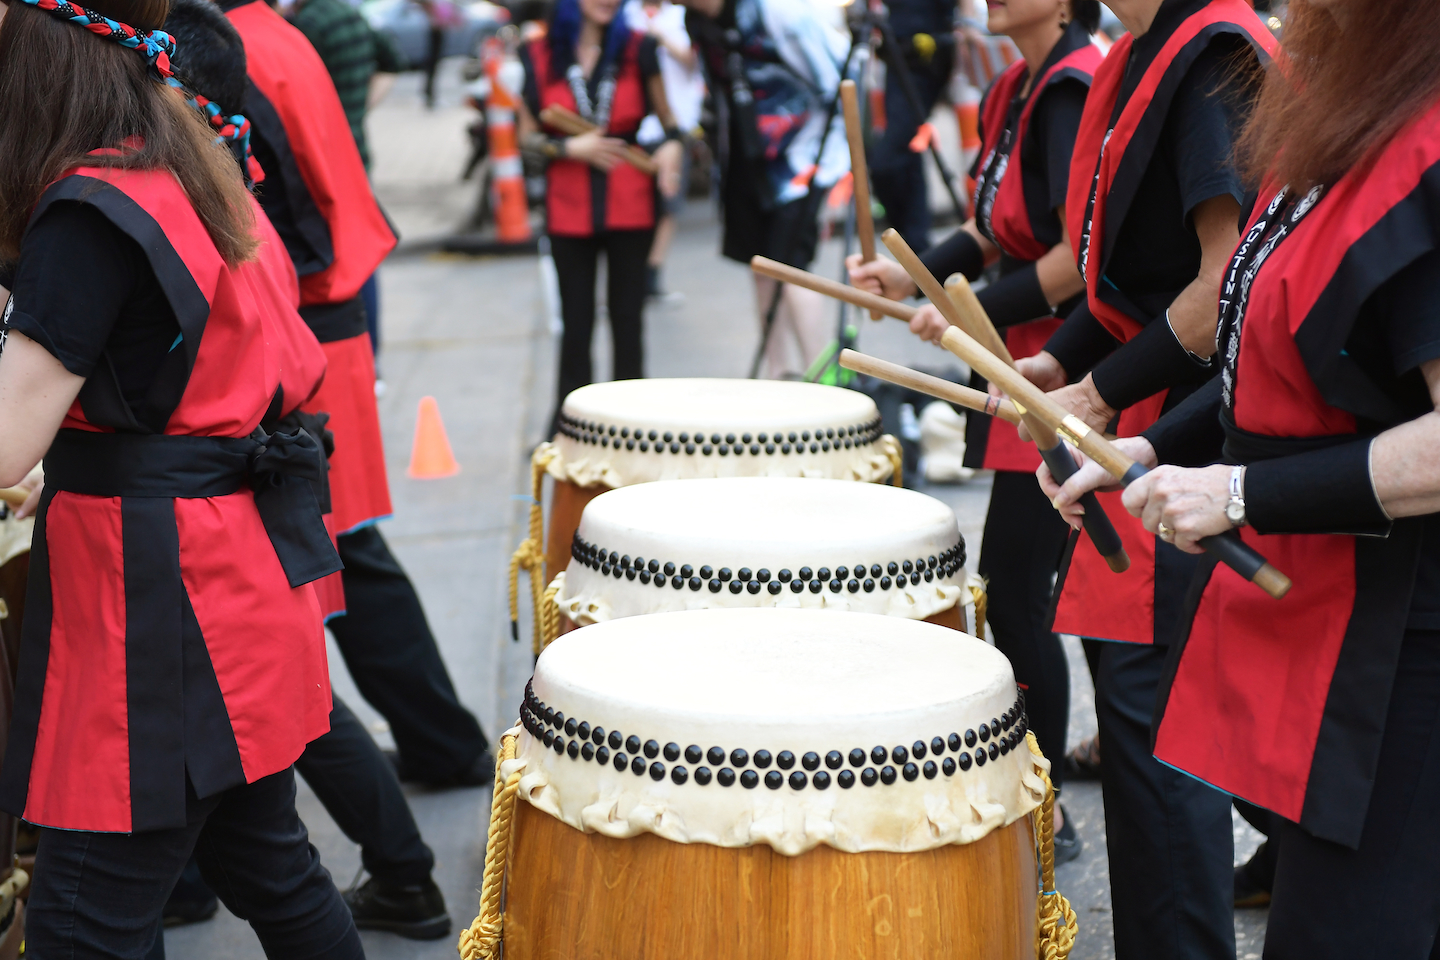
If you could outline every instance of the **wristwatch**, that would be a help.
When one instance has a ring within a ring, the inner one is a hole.
[[[1225,514],[1228,521],[1235,527],[1242,527],[1247,525],[1246,506],[1243,493],[1243,485],[1245,466],[1237,465],[1232,468],[1230,479],[1230,498],[1225,508]]]

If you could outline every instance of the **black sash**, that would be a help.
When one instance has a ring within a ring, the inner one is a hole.
[[[292,588],[341,570],[342,565],[326,530],[312,484],[324,480],[323,454],[314,436],[302,429],[269,433],[259,428],[247,438],[101,433],[62,428],[44,458],[47,487],[84,495],[130,498],[195,498],[229,496],[248,484],[268,535]]]

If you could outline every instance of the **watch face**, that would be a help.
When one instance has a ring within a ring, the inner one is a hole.
[[[1225,513],[1228,520],[1233,524],[1239,525],[1244,523],[1245,519],[1245,508],[1243,503],[1236,501],[1230,501],[1226,506]]]

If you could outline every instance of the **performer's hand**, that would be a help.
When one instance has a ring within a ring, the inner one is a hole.
[[[918,310],[909,323],[910,331],[922,339],[939,346],[941,338],[950,325],[933,304],[927,304]]]
[[[1049,392],[1050,398],[1065,408],[1096,431],[1104,432],[1108,425],[1118,412],[1105,403],[1094,386],[1092,378],[1088,375],[1078,383],[1062,387]]]
[[[1043,350],[1033,356],[1016,359],[1015,366],[1017,372],[1043,391],[1050,392],[1065,387],[1068,378],[1065,370],[1054,356]]]
[[[604,136],[596,130],[587,133],[567,138],[564,142],[564,152],[566,157],[587,163],[603,171],[607,172],[624,160],[627,145],[622,139]]]
[[[653,157],[658,168],[657,185],[661,194],[667,198],[673,198],[680,190],[680,177],[683,154],[683,146],[678,140],[669,140],[658,148]]]
[[[1081,467],[1063,486],[1056,483],[1047,466],[1042,463],[1035,473],[1042,490],[1067,522],[1077,531],[1081,528],[1084,509],[1078,502],[1085,493],[1096,490],[1109,491],[1120,489],[1118,481],[1098,464],[1079,451],[1067,445],[1067,449]],[[1150,442],[1142,437],[1128,437],[1115,440],[1113,445],[1132,459],[1148,467],[1153,467],[1158,460]]]
[[[894,300],[901,300],[918,294],[918,288],[903,267],[896,262],[884,257],[879,257],[868,263],[861,263],[862,254],[856,253],[847,257],[846,264],[851,284],[860,289]]]
[[[14,511],[17,518],[23,518],[31,516],[35,513],[44,488],[44,474],[43,465],[38,465],[16,486],[29,491],[28,495],[23,503]]]
[[[1228,531],[1233,528],[1224,511],[1230,497],[1229,484],[1232,467],[1221,464],[1202,468],[1158,467],[1127,487],[1122,502],[1132,515],[1139,517],[1147,530],[1158,535],[1161,522],[1173,533],[1163,537],[1183,551],[1191,554],[1203,552],[1197,544],[1199,539]]]

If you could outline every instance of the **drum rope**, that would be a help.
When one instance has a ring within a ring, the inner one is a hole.
[[[1041,878],[1041,888],[1037,906],[1036,953],[1038,960],[1066,960],[1073,949],[1078,929],[1078,919],[1069,901],[1055,889],[1054,832],[1054,811],[1055,793],[1047,769],[1036,766],[1045,786],[1044,801],[1036,812]],[[1026,732],[1026,741],[1033,756],[1044,759],[1033,732]]]
[[[515,759],[518,734],[508,733],[502,736],[496,762],[496,774],[488,832],[485,863],[480,894],[478,915],[469,927],[461,933],[458,944],[461,960],[494,960],[500,956],[502,940],[503,920],[501,898],[512,827],[515,799],[521,776],[520,770],[515,770],[507,777],[504,772],[504,762]]]
[[[536,656],[559,636],[560,612],[555,600],[562,588],[558,582],[552,582],[544,591],[540,609],[537,614],[538,625],[535,652]]]
[[[522,568],[526,571],[531,589],[536,635],[533,646],[537,655],[542,647],[541,632],[545,565],[543,510],[542,502],[543,482],[546,469],[558,453],[554,448],[547,445],[538,448],[532,458],[532,499],[529,516],[528,535],[512,555],[509,573],[509,597],[512,640],[519,641],[519,573]]]
[[[983,581],[979,583],[972,581],[968,587],[974,603],[974,626],[973,635],[983,639],[987,617],[988,607],[988,596],[986,585]]]
[[[903,450],[899,442],[892,437],[885,437],[891,442],[884,445],[886,454],[892,465],[892,473],[890,479],[892,486],[903,487],[903,471],[904,457]]]

